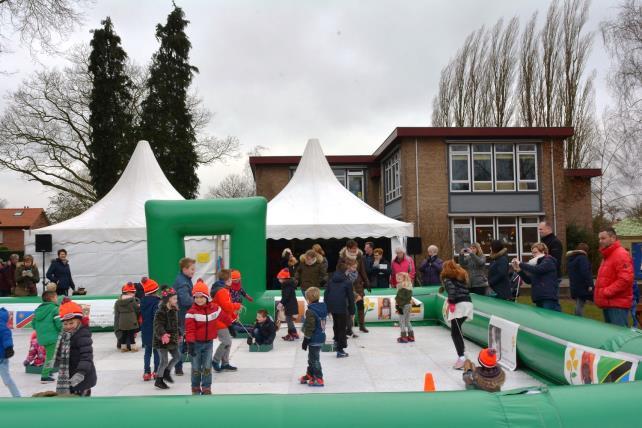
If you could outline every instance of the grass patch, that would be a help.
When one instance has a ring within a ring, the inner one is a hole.
[[[587,301],[584,307],[584,317],[596,320],[604,323],[604,319],[602,310],[596,306],[593,302]],[[563,312],[572,315],[574,315],[575,301],[569,298],[560,298],[560,304]],[[534,306],[530,296],[518,296],[517,302],[524,304]]]

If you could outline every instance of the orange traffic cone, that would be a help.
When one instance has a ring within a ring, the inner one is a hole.
[[[432,373],[428,372],[425,373],[424,382],[424,392],[435,392],[435,386],[433,377]]]

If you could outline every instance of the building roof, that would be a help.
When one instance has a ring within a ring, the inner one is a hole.
[[[564,176],[577,177],[585,177],[590,178],[597,177],[602,175],[602,170],[598,168],[599,169],[564,169]]]
[[[0,209],[0,228],[10,228],[27,229],[31,228],[41,215],[46,213],[43,208],[9,208],[7,209]]]
[[[301,156],[252,156],[248,159],[253,172],[256,165],[271,165],[275,166],[279,165],[283,166],[284,165],[291,166],[298,165],[301,159]],[[330,165],[367,164],[375,162],[376,157],[369,155],[337,155],[333,156],[326,156],[326,159]]]
[[[616,231],[618,236],[627,237],[638,236],[642,236],[642,219],[638,218],[628,218],[619,222],[613,226]]]

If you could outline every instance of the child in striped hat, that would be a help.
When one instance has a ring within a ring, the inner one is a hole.
[[[497,366],[497,357],[495,349],[491,349],[486,348],[481,350],[478,356],[478,361],[481,367],[477,367],[469,360],[465,360],[464,367],[463,379],[466,385],[466,389],[477,389],[489,392],[499,392],[505,381],[505,374],[501,368]]]

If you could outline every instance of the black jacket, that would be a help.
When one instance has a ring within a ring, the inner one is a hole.
[[[256,342],[260,345],[266,345],[273,344],[276,334],[277,329],[275,324],[272,318],[268,316],[265,322],[261,323],[256,322],[253,327],[253,332],[258,328],[258,335],[255,335]]]
[[[72,392],[77,391],[82,391],[93,388],[97,382],[97,375],[93,360],[93,346],[92,335],[89,327],[83,325],[71,336],[70,343],[69,366],[69,377],[71,378],[76,373],[80,373],[84,375],[84,380],[76,386],[71,388]]]
[[[449,303],[471,302],[469,290],[466,283],[458,280],[457,279],[445,278],[443,282],[445,289],[448,295],[448,299]]]
[[[69,289],[75,290],[75,286],[70,269],[69,262],[63,262],[57,258],[51,262],[50,266],[46,273],[46,277],[49,281],[57,283],[57,291],[65,291]]]
[[[179,328],[178,321],[178,309],[169,309],[165,303],[161,300],[159,307],[155,315],[153,325],[154,336],[153,337],[153,348],[158,349],[177,349],[178,345]],[[170,339],[169,343],[165,344],[162,343],[161,338],[166,333],[170,333]]]
[[[531,265],[528,263],[520,263],[521,270],[519,275],[524,281],[532,286],[531,291],[532,302],[536,302],[544,300],[559,300],[559,286],[557,278],[555,259],[549,254],[539,258],[536,265]]]
[[[324,294],[324,301],[326,304],[329,313],[338,314],[345,314],[354,315],[355,311],[355,305],[354,294],[351,283],[346,274],[340,271],[335,271],[326,286]]]
[[[544,237],[540,240],[548,247],[549,255],[553,257],[557,264],[557,278],[562,278],[561,269],[563,253],[563,247],[561,241],[555,236],[556,235],[552,233]]]
[[[569,278],[571,295],[572,299],[580,298],[593,300],[593,288],[594,284],[593,279],[591,265],[587,255],[584,251],[572,251],[567,253],[567,269]]]
[[[500,298],[506,300],[513,300],[509,276],[509,263],[506,249],[504,249],[499,252],[490,256],[490,265],[488,271],[488,281],[489,285],[497,295]]]
[[[290,279],[281,284],[281,303],[284,307],[285,313],[287,315],[298,315],[298,304],[296,296],[296,286],[293,280]]]

